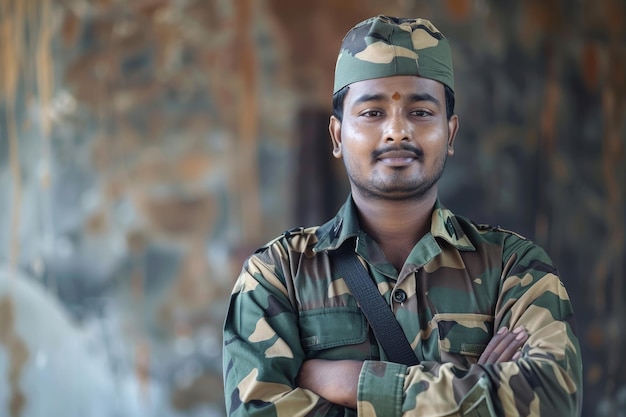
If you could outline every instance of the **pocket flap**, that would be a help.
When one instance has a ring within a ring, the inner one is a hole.
[[[494,317],[490,315],[480,314],[472,314],[446,313],[444,314],[436,314],[434,318],[437,324],[439,333],[439,346],[441,350],[448,352],[469,356],[480,356],[486,347],[493,334],[493,327]]]
[[[365,318],[358,307],[332,307],[321,309],[302,311],[300,313],[300,323],[301,341],[304,348],[311,350],[322,350],[340,346],[356,344],[365,342],[367,338],[367,326]]]

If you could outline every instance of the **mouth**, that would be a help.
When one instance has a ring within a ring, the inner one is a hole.
[[[419,152],[408,150],[389,150],[381,153],[375,157],[376,161],[377,161],[387,166],[394,167],[401,167],[409,165],[419,160],[421,156]]]

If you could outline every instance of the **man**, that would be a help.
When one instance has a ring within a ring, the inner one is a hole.
[[[343,158],[352,192],[334,219],[320,227],[294,229],[266,245],[247,260],[233,291],[224,331],[224,374],[227,411],[230,416],[574,416],[580,415],[582,367],[569,298],[547,254],[535,244],[511,232],[474,223],[445,209],[437,198],[437,184],[453,146],[459,123],[454,111],[454,89],[451,55],[447,39],[427,20],[378,16],[357,24],[344,38],[336,66],[332,116],[329,128],[335,158]],[[391,362],[377,341],[333,259],[338,249],[348,247],[348,256],[357,256],[394,314],[419,363],[410,365]]]

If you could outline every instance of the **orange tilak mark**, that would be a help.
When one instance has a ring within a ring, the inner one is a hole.
[[[396,92],[392,95],[392,99],[396,100],[396,101],[400,99],[401,97],[401,95],[397,92]]]

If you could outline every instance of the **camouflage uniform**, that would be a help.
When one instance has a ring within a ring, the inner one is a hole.
[[[436,204],[433,211],[430,231],[415,245],[400,273],[386,260],[377,243],[360,229],[351,197],[334,219],[323,226],[290,231],[255,253],[246,262],[233,290],[224,330],[224,372],[226,403],[229,416],[350,416],[385,417],[408,416],[576,416],[580,414],[582,375],[580,348],[574,332],[572,308],[567,294],[547,254],[533,243],[513,233],[494,228],[478,226]],[[415,75],[436,80],[453,89],[452,59],[447,40],[430,22],[422,19],[402,19],[379,16],[356,25],[344,38],[336,66],[334,93],[359,80],[400,75]],[[393,311],[420,363],[411,367],[387,361],[343,278],[331,267],[329,254],[342,245],[352,245]],[[330,403],[309,390],[297,387],[296,380],[302,361],[315,358],[334,360],[349,359],[365,361],[358,382],[357,411]],[[480,366],[476,363],[494,334],[502,326],[511,329],[524,325],[529,335],[519,360]]]
[[[432,215],[431,232],[422,238],[413,249],[400,273],[387,261],[375,242],[360,229],[353,204],[350,198],[334,219],[322,226],[288,232],[257,252],[247,260],[233,290],[224,335],[224,366],[227,410],[230,416],[495,416],[579,416],[582,380],[579,343],[574,333],[572,306],[554,266],[543,250],[533,243],[511,232],[474,224],[437,204]],[[356,252],[392,309],[420,361],[419,365],[410,367],[386,361],[344,280],[330,268],[328,253],[343,245],[356,245]],[[297,388],[295,381],[302,361],[313,358],[330,359],[352,359],[365,361],[358,383],[358,412],[330,403],[308,390]],[[490,365],[477,365],[477,360],[498,328],[511,328],[525,326],[530,337],[524,346],[520,360]]]

